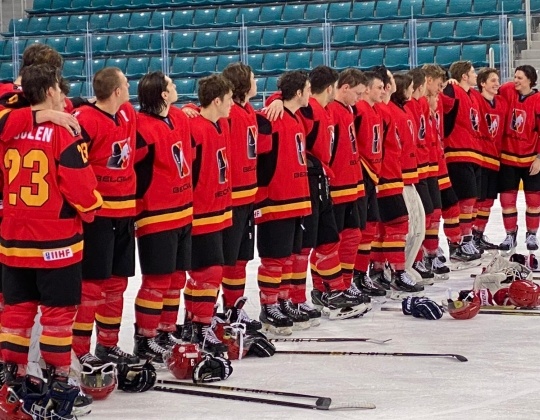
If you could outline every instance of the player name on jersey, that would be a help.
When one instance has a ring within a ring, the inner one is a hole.
[[[30,140],[41,141],[49,143],[51,142],[53,133],[53,128],[41,126],[35,130],[35,133],[31,132],[24,132],[14,137],[14,139],[19,140]]]

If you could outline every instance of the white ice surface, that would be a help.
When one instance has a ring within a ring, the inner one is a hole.
[[[359,319],[340,321],[323,320],[319,327],[294,333],[292,337],[367,337],[393,340],[384,345],[365,343],[277,343],[276,348],[286,350],[325,350],[371,352],[457,353],[468,357],[466,364],[450,358],[420,358],[412,357],[279,355],[266,359],[250,358],[233,362],[234,373],[223,385],[285,391],[332,397],[334,402],[371,401],[378,407],[374,410],[318,411],[150,391],[139,394],[131,394],[116,390],[107,400],[95,402],[88,419],[183,419],[386,419],[540,419],[540,317],[478,314],[474,319],[463,321],[454,320],[447,313],[439,321],[429,321],[405,316],[398,312],[381,312],[377,304],[371,312]],[[131,351],[133,344],[134,301],[140,282],[140,273],[130,280],[126,294],[120,344],[123,349]],[[468,271],[452,272],[450,280],[426,287],[427,296],[439,302],[444,298],[449,287],[457,294],[459,290],[473,287],[469,274],[481,271],[477,268]],[[249,299],[246,310],[253,317],[257,317],[259,310],[256,277],[257,259],[248,265],[247,295]],[[497,202],[486,231],[493,243],[500,243],[505,237],[500,208]],[[525,253],[524,200],[520,192],[518,251]],[[157,376],[162,379],[175,379],[168,371],[161,371]],[[398,306],[398,302],[386,302],[385,306]],[[267,398],[263,395],[242,394],[248,396]],[[441,232],[441,245],[446,242]],[[294,400],[309,403],[313,401]]]

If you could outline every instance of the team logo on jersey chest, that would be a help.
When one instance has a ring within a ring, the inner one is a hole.
[[[249,159],[256,159],[256,153],[257,131],[257,127],[255,126],[249,126],[247,129],[247,155]]]
[[[418,132],[418,139],[422,141],[426,140],[425,139],[426,133],[426,122],[425,117],[426,116],[422,115],[420,117],[420,124]]]
[[[228,163],[226,155],[226,151],[225,147],[217,150],[216,154],[217,158],[217,164],[219,176],[218,175],[218,180],[219,184],[223,184],[227,182],[227,169]]]
[[[472,108],[470,108],[470,117],[471,125],[474,131],[478,131],[479,129],[479,119],[478,112],[476,109]]]
[[[354,123],[351,123],[348,128],[349,136],[350,144],[351,142],[352,153],[355,154],[357,153],[357,147],[355,131],[354,127]]]
[[[511,125],[511,129],[519,133],[523,133],[526,120],[526,111],[520,109],[516,109],[514,108],[512,112]]]
[[[180,178],[184,178],[190,174],[189,166],[187,163],[183,149],[183,145],[181,141],[179,141],[171,146],[171,150],[173,158],[176,164],[180,177]]]
[[[112,155],[108,158],[107,167],[111,169],[124,169],[128,167],[131,153],[131,148],[129,144],[129,138],[112,143]]]
[[[304,137],[302,133],[297,133],[295,136],[296,147],[297,151],[297,156],[299,164],[305,166],[306,164],[305,150],[305,146]]]
[[[500,119],[499,115],[486,113],[485,117],[489,135],[494,138],[497,134],[499,127],[500,123]]]

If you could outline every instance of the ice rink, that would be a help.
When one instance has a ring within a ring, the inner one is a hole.
[[[294,332],[292,337],[366,337],[392,340],[384,345],[361,342],[335,343],[276,343],[277,350],[320,350],[370,352],[456,353],[467,357],[469,362],[461,362],[451,358],[419,358],[413,357],[278,355],[267,359],[249,358],[233,362],[234,374],[222,385],[283,391],[330,397],[337,402],[371,401],[377,406],[374,410],[319,411],[150,391],[140,394],[130,394],[117,390],[107,400],[95,402],[88,419],[160,419],[353,419],[492,419],[540,419],[540,318],[533,316],[480,314],[471,320],[457,321],[446,314],[437,322],[405,316],[400,312],[381,312],[379,303],[361,319],[334,321],[323,320],[320,326],[301,332]],[[140,283],[140,275],[131,279],[126,296],[120,346],[130,352],[133,347],[134,300]],[[471,273],[479,273],[478,268],[465,271],[453,272],[450,279],[426,287],[426,295],[438,302],[445,298],[448,287],[456,291],[472,287]],[[247,312],[257,318],[259,310],[255,260],[250,263],[247,284]],[[494,243],[500,243],[505,237],[500,208],[496,202],[486,233]],[[525,253],[524,201],[521,192],[518,203],[519,215],[518,252]],[[159,379],[175,379],[167,370],[158,373]],[[293,402],[313,403],[313,400],[286,399]],[[265,398],[273,397],[243,393],[239,395]],[[397,301],[387,301],[384,306],[399,306]],[[441,233],[441,245],[446,243]]]

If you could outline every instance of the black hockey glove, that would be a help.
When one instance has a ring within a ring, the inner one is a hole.
[[[249,349],[246,356],[269,357],[273,356],[276,350],[275,346],[264,336],[257,335],[257,336],[247,339],[251,341]]]
[[[232,373],[233,369],[230,361],[221,357],[217,357],[207,354],[204,359],[195,366],[192,377],[194,383],[203,382],[213,382],[227,379]]]
[[[420,318],[424,318],[428,320],[436,320],[440,319],[443,315],[443,311],[442,307],[432,300],[427,298],[416,298],[416,300],[412,303],[411,308],[413,317]]]
[[[133,393],[138,392],[144,392],[153,387],[156,381],[156,372],[154,367],[148,360],[146,363],[137,365],[119,364],[117,366],[118,384],[118,388],[124,391]]]

